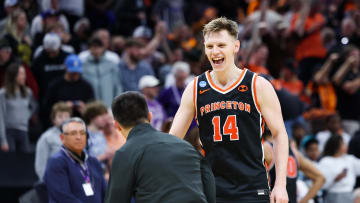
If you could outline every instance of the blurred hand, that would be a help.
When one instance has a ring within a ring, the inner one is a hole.
[[[354,81],[348,81],[344,83],[343,88],[347,93],[351,94],[355,94],[358,90],[359,88]]]
[[[162,35],[161,36],[161,37],[165,37],[165,36],[167,32],[167,30],[166,25],[164,21],[159,21],[156,25],[155,30],[156,34]]]
[[[336,182],[340,181],[342,179],[346,176],[347,172],[346,167],[341,173],[336,176],[335,181]]]
[[[288,203],[288,196],[287,192],[286,187],[277,186],[276,183],[271,193],[270,200],[271,203]]]
[[[1,150],[5,152],[8,152],[9,151],[9,147],[8,144],[1,144]]]
[[[334,62],[338,60],[339,58],[339,54],[337,53],[333,53],[329,56],[329,60],[331,60],[331,62]]]
[[[352,65],[353,65],[356,60],[355,56],[351,56],[353,55],[349,56],[346,60],[346,62]]]

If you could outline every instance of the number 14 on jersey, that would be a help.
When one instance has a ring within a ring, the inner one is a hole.
[[[228,115],[224,124],[221,128],[221,125],[220,116],[214,116],[212,120],[213,130],[214,131],[213,138],[214,142],[219,142],[223,140],[223,135],[230,135],[230,139],[231,141],[235,140],[239,140],[238,129],[237,125],[236,116],[234,115]],[[221,132],[222,129],[222,134]]]

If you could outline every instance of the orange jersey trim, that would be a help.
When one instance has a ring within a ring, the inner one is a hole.
[[[196,99],[197,95],[197,83],[198,77],[195,77],[194,80],[193,95],[193,100],[195,111],[195,118],[197,121],[197,107],[196,103],[197,97]]]
[[[232,85],[225,89],[223,89],[215,85],[215,84],[212,80],[210,75],[210,71],[207,71],[206,73],[208,80],[212,87],[219,91],[224,93],[233,88],[242,80],[245,74],[246,70],[247,69],[243,69],[243,71],[240,76]]]
[[[261,110],[259,106],[257,98],[256,85],[256,80],[258,76],[256,74],[253,81],[253,90],[254,94],[255,104],[260,113],[261,113]]]

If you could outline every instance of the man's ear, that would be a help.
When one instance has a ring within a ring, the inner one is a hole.
[[[115,120],[114,121],[115,128],[121,132],[122,130],[122,129],[119,123]]]
[[[148,115],[148,119],[150,123],[152,120],[152,116],[153,118],[152,113],[153,112],[149,112]]]
[[[61,132],[60,137],[61,141],[64,142],[64,136],[66,136],[62,133]]]
[[[240,42],[241,41],[237,40],[235,42],[235,50],[234,50],[236,54],[239,50],[240,48]]]

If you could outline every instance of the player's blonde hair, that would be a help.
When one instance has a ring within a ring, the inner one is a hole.
[[[229,31],[228,32],[229,34],[236,39],[238,39],[238,26],[236,22],[225,17],[221,17],[213,20],[206,24],[203,29],[203,36],[205,36],[208,34],[212,32],[219,32],[223,30]]]

